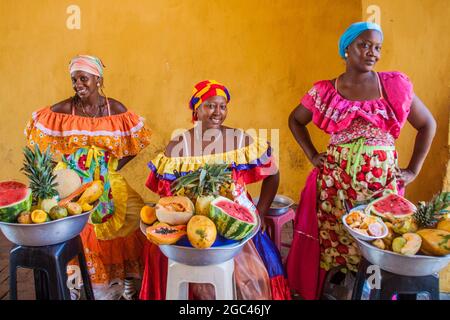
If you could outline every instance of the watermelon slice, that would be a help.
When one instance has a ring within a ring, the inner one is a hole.
[[[370,212],[383,218],[388,218],[388,215],[392,215],[392,217],[399,219],[405,218],[412,215],[418,209],[411,202],[399,195],[391,193],[380,198],[370,203],[367,209],[369,213]]]
[[[224,197],[219,197],[210,203],[210,214],[209,216],[215,224],[219,234],[228,239],[236,240],[240,240],[246,237],[256,227],[257,221],[255,216],[248,209],[229,199]]]
[[[0,221],[5,222],[16,222],[18,214],[22,212],[30,210],[32,202],[32,194],[31,190],[24,184],[19,182],[13,181],[4,181],[0,183]]]

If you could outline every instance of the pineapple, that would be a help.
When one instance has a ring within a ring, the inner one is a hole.
[[[195,171],[183,176],[180,176],[172,183],[171,188],[172,193],[190,198],[195,204],[196,214],[208,215],[210,202],[220,195],[225,195],[226,191],[232,186],[231,172],[228,168],[228,164],[218,164],[210,165],[206,164],[205,166]]]
[[[422,201],[418,203],[417,211],[413,215],[414,220],[418,223],[420,227],[426,228],[435,226],[439,220],[443,219],[448,212],[446,209],[450,204],[450,192],[443,192],[438,195],[435,195],[431,201],[427,202]]]
[[[52,154],[49,148],[43,154],[37,145],[34,146],[34,151],[26,146],[23,150],[25,158],[21,169],[28,178],[29,180],[29,187],[31,188],[33,197],[33,205],[37,205],[38,208],[43,210],[48,213],[52,207],[58,205],[55,196],[59,195],[56,189],[57,184],[55,181],[56,175],[52,172],[56,164],[52,159]]]

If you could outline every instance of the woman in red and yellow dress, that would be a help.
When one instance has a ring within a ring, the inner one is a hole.
[[[76,171],[83,183],[98,179],[103,180],[104,188],[99,205],[81,234],[89,272],[96,299],[117,299],[122,296],[129,300],[135,293],[133,278],[140,278],[141,270],[141,256],[145,239],[139,230],[139,212],[143,204],[141,197],[130,187],[120,173],[121,168],[149,144],[150,130],[144,125],[143,118],[128,110],[119,101],[105,96],[102,89],[103,83],[103,64],[97,57],[83,55],[72,58],[70,65],[70,72],[75,95],[50,107],[46,107],[34,112],[25,130],[28,146],[33,147],[36,143],[42,151],[49,146],[59,162],[57,168],[69,168]],[[68,270],[77,270],[76,265],[70,265]],[[125,283],[125,290],[121,284]]]
[[[194,127],[177,136],[168,143],[165,152],[159,154],[148,164],[150,171],[146,184],[148,188],[162,197],[172,195],[170,185],[176,178],[176,173],[183,175],[197,170],[207,165],[228,163],[236,189],[240,187],[247,196],[246,185],[262,181],[260,197],[256,207],[264,225],[264,216],[273,200],[278,188],[279,176],[270,145],[261,137],[251,136],[241,130],[224,126],[223,123],[227,117],[230,94],[225,86],[213,80],[204,80],[195,85],[189,104],[193,117]],[[258,232],[244,247],[241,253],[234,258],[237,299],[265,299],[282,300],[291,298],[281,261],[280,254],[265,232]],[[145,266],[140,299],[146,300],[153,299],[157,300],[165,299],[168,261],[157,245],[147,243],[144,254]],[[209,299],[214,295],[202,285],[191,286],[192,299]]]

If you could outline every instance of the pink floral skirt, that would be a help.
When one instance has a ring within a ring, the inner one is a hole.
[[[395,173],[398,169],[397,162],[397,153],[393,146],[369,146],[354,144],[336,146],[330,145],[327,151],[327,158],[324,165],[321,169],[317,181],[318,201],[317,205],[320,248],[321,252],[320,259],[320,268],[327,270],[339,266],[356,272],[360,257],[358,248],[352,237],[348,234],[343,226],[341,218],[346,212],[346,207],[354,207],[368,202],[372,199],[382,196],[387,189],[398,193]]]

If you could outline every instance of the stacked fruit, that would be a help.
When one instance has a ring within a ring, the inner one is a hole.
[[[0,221],[25,224],[40,223],[61,219],[68,216],[77,215],[89,211],[93,209],[92,203],[96,202],[103,192],[103,183],[99,180],[87,183],[82,185],[80,177],[74,170],[68,169],[55,170],[56,164],[52,159],[52,154],[48,148],[43,154],[36,145],[34,149],[24,148],[24,153],[25,159],[23,165],[22,170],[29,180],[29,188],[20,182],[8,181],[0,183]]]
[[[382,218],[389,230],[388,234],[385,238],[376,240],[371,243],[381,249],[388,250],[405,255],[414,255],[420,252],[426,255],[437,256],[441,256],[450,254],[450,220],[447,216],[447,208],[450,204],[450,193],[444,192],[434,196],[432,200],[428,202],[420,202],[417,208],[405,198],[395,194],[389,194],[370,203],[366,209],[366,212],[376,215]]]
[[[227,239],[240,240],[247,236],[256,226],[256,218],[247,208],[231,200],[233,184],[228,166],[224,164],[206,165],[198,170],[177,178],[172,185],[172,192],[175,196],[161,198],[154,208],[146,206],[141,209],[141,219],[145,224],[154,224],[146,229],[147,238],[157,244],[173,244],[186,234],[192,246],[203,249],[211,247],[216,239],[218,233]]]

